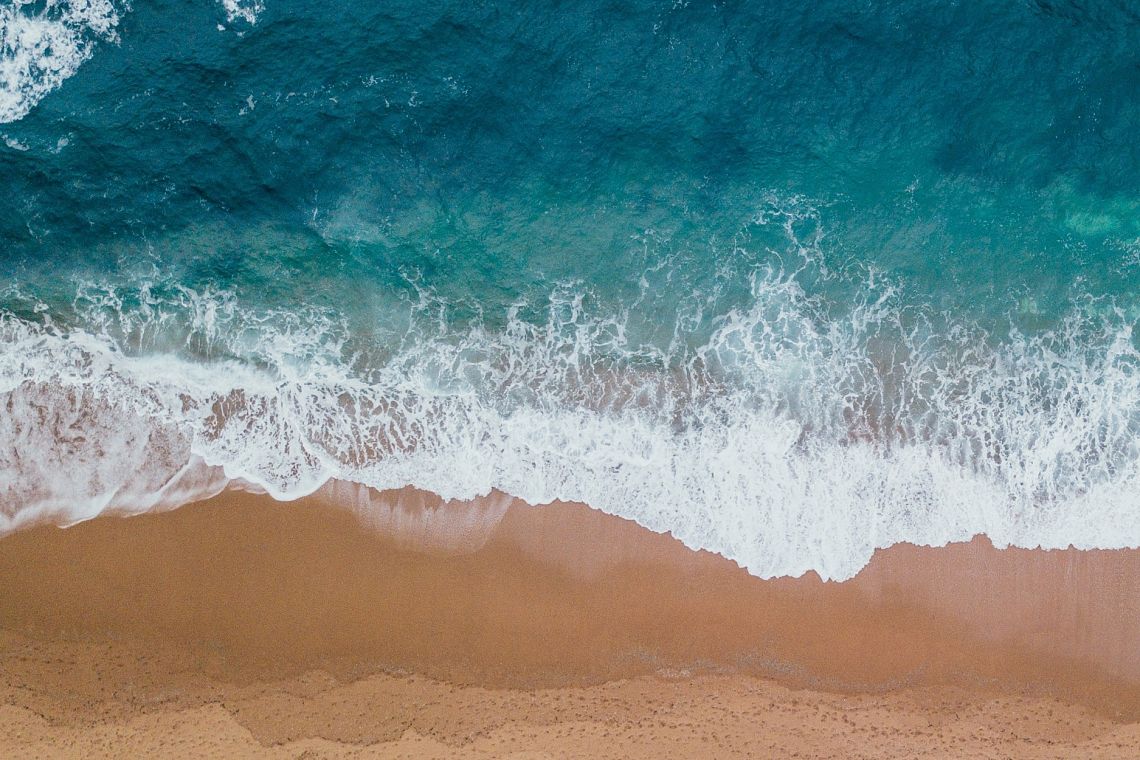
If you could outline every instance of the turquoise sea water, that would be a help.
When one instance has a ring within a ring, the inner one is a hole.
[[[1128,2],[854,2],[302,3],[291,0],[2,0],[0,29],[0,528],[168,506],[239,485],[294,499],[333,479],[384,489],[410,485],[463,499],[499,490],[535,503],[577,499],[733,558],[761,576],[816,572],[841,579],[857,572],[875,548],[904,540],[938,544],[986,532],[998,544],[1093,547],[1140,545],[1140,355],[1132,329],[1140,313],[1140,10]]]

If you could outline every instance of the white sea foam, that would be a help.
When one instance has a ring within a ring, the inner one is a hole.
[[[359,363],[349,330],[326,313],[251,313],[225,292],[140,288],[127,299],[116,288],[82,287],[74,305],[80,329],[66,330],[9,315],[0,325],[0,512],[6,529],[39,520],[70,523],[103,512],[160,509],[240,483],[285,500],[312,493],[333,480],[386,491],[410,485],[459,501],[502,491],[532,503],[579,501],[732,558],[759,576],[798,575],[810,569],[839,580],[855,574],[878,548],[902,541],[936,545],[985,533],[998,545],[1105,547],[1140,546],[1140,363],[1127,320],[1093,308],[1081,310],[1057,331],[1032,338],[1015,334],[993,345],[966,327],[935,330],[900,307],[888,289],[834,317],[804,293],[794,272],[758,271],[748,306],[722,314],[706,342],[695,349],[654,350],[629,342],[621,315],[592,315],[570,288],[553,293],[545,321],[511,315],[502,329],[420,322],[382,361]],[[348,501],[376,525],[409,534],[407,509],[373,502],[357,493]],[[478,544],[481,529],[500,517],[493,504],[459,525],[454,541]],[[418,512],[415,520],[455,519],[455,507]],[[447,536],[435,523],[418,533]]]
[[[14,122],[26,116],[39,101],[73,75],[92,54],[97,42],[117,40],[117,27],[124,4],[106,0],[46,0],[40,4],[25,0],[16,0],[0,8],[0,123]]]
[[[47,95],[57,89],[93,55],[98,44],[119,41],[117,28],[122,14],[130,8],[127,0],[12,0],[0,8],[0,124],[15,122],[23,118]],[[256,24],[264,8],[263,0],[220,0],[229,23]],[[16,146],[5,138],[11,148]]]
[[[240,20],[250,25],[256,24],[259,16],[264,11],[264,3],[260,0],[221,0],[224,11],[230,24],[235,23]]]

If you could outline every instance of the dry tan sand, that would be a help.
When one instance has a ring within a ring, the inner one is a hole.
[[[359,503],[359,497],[333,489],[305,503],[277,504],[263,498],[232,494],[163,514],[103,518],[69,528],[37,527],[0,540],[0,757],[244,756],[257,757],[861,757],[1140,757],[1140,603],[1140,553],[996,550],[983,540],[937,549],[898,546],[879,553],[860,577],[838,585],[813,577],[760,581],[725,560],[576,504],[532,508],[495,497],[471,509],[407,492],[384,497],[388,512],[369,502],[370,526],[326,502]]]

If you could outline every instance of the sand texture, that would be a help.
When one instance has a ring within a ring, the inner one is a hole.
[[[725,560],[576,504],[531,508],[496,496],[466,509],[411,492],[384,495],[388,510],[362,524],[343,493],[327,492],[304,502],[280,505],[263,498],[231,494],[166,513],[130,518],[105,517],[66,529],[44,526],[0,538],[0,757],[234,756],[239,757],[1140,757],[1140,557],[1136,552],[996,550],[983,540],[941,548],[899,546],[879,552],[865,571],[849,583],[822,583],[817,577],[761,581]]]

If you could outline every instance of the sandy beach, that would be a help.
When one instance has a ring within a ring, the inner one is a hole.
[[[68,528],[37,527],[0,539],[0,618],[3,622],[0,743],[4,757],[104,757],[147,754],[270,757],[514,757],[799,756],[1133,757],[1140,745],[1140,553],[995,549],[985,540],[933,549],[901,545],[881,552],[852,582],[824,583],[815,578],[759,580],[727,560],[577,504],[531,507],[496,496],[476,505],[447,505],[414,491],[381,495],[388,520],[365,524],[329,491],[291,504],[237,493],[161,514],[102,518]]]
[[[0,0],[0,760],[163,758],[449,758],[711,760],[722,758],[1140,758],[1140,0],[993,2],[586,0],[569,3],[395,0]]]

